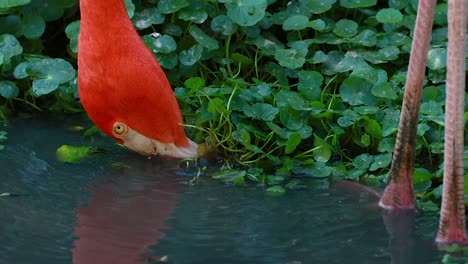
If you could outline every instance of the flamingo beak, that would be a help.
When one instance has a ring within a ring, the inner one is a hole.
[[[187,157],[195,158],[197,155],[197,144],[189,139],[189,147],[180,147],[171,142],[167,143],[161,142],[157,140],[147,137],[128,127],[125,123],[119,122],[114,123],[112,132],[114,137],[122,140],[124,146],[133,151],[146,156],[159,155],[177,158],[189,158]]]

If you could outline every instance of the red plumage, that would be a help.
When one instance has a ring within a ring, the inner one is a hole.
[[[92,121],[104,132],[111,137],[122,143],[122,139],[113,136],[113,125],[117,122],[121,122],[146,137],[165,143],[173,143],[179,147],[188,147],[189,143],[182,125],[182,118],[179,107],[167,78],[153,54],[146,46],[136,31],[128,15],[122,0],[80,0],[81,15],[80,32],[78,42],[78,78],[79,94],[81,102]]]

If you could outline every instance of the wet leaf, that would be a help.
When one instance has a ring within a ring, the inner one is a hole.
[[[76,72],[70,63],[62,59],[47,59],[32,59],[28,62],[24,62],[17,66],[15,70],[15,76],[18,78],[24,78],[27,76],[33,80],[32,89],[34,95],[38,96],[50,93],[56,90],[59,85],[70,81],[76,76]]]
[[[149,35],[143,36],[143,39],[146,44],[153,52],[158,53],[163,53],[167,54],[173,52],[177,50],[177,44],[173,37],[169,35],[154,35],[153,34]]]
[[[227,10],[227,16],[231,18],[233,22],[237,23],[241,26],[250,26],[254,25],[259,21],[265,16],[265,12],[267,5],[267,0],[233,0],[225,3],[225,6]]]
[[[313,153],[314,157],[314,159],[318,162],[327,162],[330,158],[332,154],[332,151],[330,147],[327,142],[316,135],[314,135],[314,147],[315,149]]]
[[[381,139],[382,137],[382,129],[379,122],[373,119],[367,119],[364,126],[366,133],[373,137],[371,138]]]
[[[203,46],[202,46],[198,44],[193,46],[190,49],[181,51],[179,56],[179,60],[181,64],[185,65],[190,66],[194,64],[198,61],[199,61],[202,55],[203,50]]]
[[[340,19],[335,25],[333,29],[333,31],[336,35],[344,38],[348,38],[352,37],[358,33],[358,24],[355,22],[351,20],[347,19]]]
[[[367,170],[371,165],[374,160],[374,156],[365,153],[358,156],[353,160],[353,164],[356,169]]]
[[[247,105],[243,110],[244,114],[249,117],[260,120],[267,121],[272,121],[276,116],[279,112],[278,108],[271,106],[273,105],[262,103],[258,103],[251,105]]]
[[[19,90],[15,83],[10,81],[0,81],[0,95],[5,98],[9,99],[17,97],[19,93]]]
[[[204,10],[198,9],[185,9],[181,11],[180,12],[178,17],[183,20],[186,21],[190,21],[199,24],[205,22],[208,17],[208,13]]]
[[[369,134],[362,134],[360,140],[360,144],[361,142],[362,146],[367,147],[371,144],[371,139]]]
[[[320,31],[324,30],[326,27],[326,23],[321,19],[317,19],[310,21],[307,25],[313,29]]]
[[[3,63],[10,63],[10,59],[14,56],[18,55],[22,53],[23,49],[21,45],[14,35],[7,34],[2,34],[4,35],[0,35],[0,54],[3,54]]]
[[[429,49],[427,57],[427,67],[432,70],[437,70],[442,69],[446,67],[447,55],[447,50],[444,48],[431,48],[433,49]]]
[[[196,41],[201,45],[206,48],[210,50],[214,50],[219,48],[218,42],[214,39],[210,37],[201,30],[201,29],[194,25],[193,25],[189,28],[189,32]]]
[[[211,178],[215,180],[218,180],[224,183],[228,183],[229,184],[234,182],[235,181],[240,181],[237,179],[241,178],[243,179],[246,174],[246,171],[244,170],[237,170],[231,169],[233,170],[225,170],[212,174]]]
[[[273,185],[275,186],[268,187],[266,190],[266,194],[270,196],[281,196],[285,194],[286,192],[286,191],[283,186],[277,185]]]
[[[132,19],[133,23],[137,29],[144,29],[149,27],[153,25],[154,24],[162,24],[164,21],[164,17],[161,13],[157,8],[148,8],[136,13],[135,13]]]
[[[391,84],[387,82],[385,82],[374,86],[371,90],[372,95],[379,97],[391,99],[395,99],[398,97]]]
[[[30,0],[2,0],[0,3],[0,8],[9,8],[24,5],[28,4],[32,1]]]
[[[340,5],[346,8],[355,8],[364,7],[368,7],[376,5],[377,1],[378,0],[340,0]]]
[[[169,14],[174,13],[180,10],[185,7],[189,6],[189,2],[186,0],[160,0],[158,3],[158,7],[159,11],[163,14]]]
[[[403,17],[403,16],[399,10],[392,8],[383,8],[385,9],[381,9],[377,12],[376,17],[377,21],[381,23],[398,23],[402,21]]]
[[[37,15],[27,15],[22,18],[22,33],[26,38],[31,39],[36,39],[40,37],[41,37],[45,30],[46,25],[45,22],[42,17],[41,17]]]
[[[388,167],[390,165],[392,158],[392,154],[390,153],[382,153],[384,154],[379,154],[374,156],[374,160],[369,169],[371,171],[376,171],[377,169],[384,168]]]
[[[307,71],[303,70],[298,72],[299,81],[298,90],[304,97],[305,99],[309,101],[318,100],[322,91],[321,87],[322,87],[323,82],[324,78],[319,72],[315,71]]]
[[[305,62],[305,57],[302,53],[297,50],[293,49],[277,49],[275,53],[275,59],[277,59],[280,65],[291,69],[295,69],[299,68],[303,66]]]
[[[372,84],[365,80],[360,78],[351,77],[346,79],[345,79],[340,87],[340,94],[343,100],[343,101],[347,102],[351,105],[359,105],[363,104],[366,105],[376,105],[378,99],[373,95],[371,93]]]
[[[93,147],[85,146],[79,146],[63,145],[57,149],[56,152],[56,157],[58,161],[66,163],[76,163],[81,161],[86,158],[87,158],[92,154],[96,152],[96,151]]]
[[[186,87],[190,89],[197,90],[202,88],[206,86],[206,83],[204,79],[200,77],[192,77],[188,79],[184,82],[185,87]]]
[[[325,12],[329,10],[333,5],[336,1],[337,0],[299,0],[300,3],[309,11],[314,14],[320,14]]]
[[[376,45],[377,41],[376,33],[374,31],[366,29],[360,32],[355,36],[352,39],[353,42],[360,45],[368,47],[371,47]]]
[[[67,26],[65,30],[66,35],[70,40],[69,48],[70,48],[73,53],[77,53],[78,36],[80,27],[80,21],[74,21]]]
[[[293,152],[300,143],[301,141],[301,136],[298,132],[294,132],[290,134],[288,139],[286,143],[285,150],[285,154],[289,154]]]
[[[296,30],[294,31],[301,30],[307,28],[309,20],[308,17],[307,17],[303,15],[294,15],[289,17],[284,21],[283,26],[283,30],[287,31]]]
[[[236,31],[236,26],[228,16],[224,15],[220,15],[216,17],[211,21],[211,29],[216,32],[218,32],[226,36],[233,35]]]

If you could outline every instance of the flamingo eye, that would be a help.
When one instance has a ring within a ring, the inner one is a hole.
[[[113,132],[114,136],[119,137],[123,137],[128,132],[128,128],[126,124],[118,122],[116,122],[113,127]]]

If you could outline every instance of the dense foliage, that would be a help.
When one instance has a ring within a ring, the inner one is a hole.
[[[225,182],[239,184],[250,181],[268,184],[270,193],[282,193],[287,188],[300,188],[302,184],[294,176],[349,179],[378,184],[385,183],[391,159],[398,123],[417,4],[416,0],[394,0],[378,2],[373,0],[134,0],[126,3],[134,24],[165,70],[174,88],[185,118],[191,138],[215,147],[225,157],[224,170],[212,177]],[[21,111],[82,111],[77,97],[76,74],[77,35],[79,30],[78,2],[67,0],[9,0],[0,2],[0,121],[5,122],[9,114]],[[437,5],[417,137],[417,169],[415,175],[415,189],[423,210],[437,209],[433,201],[440,198],[441,164],[443,150],[444,92],[447,31],[446,2]],[[0,141],[6,136],[0,133]]]

